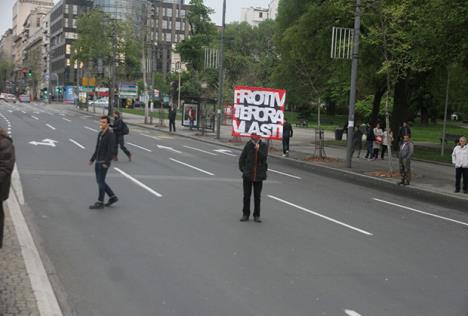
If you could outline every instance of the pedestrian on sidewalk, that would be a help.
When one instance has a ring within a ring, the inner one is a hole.
[[[391,145],[393,141],[393,134],[391,130],[392,129],[385,129],[385,130],[383,133],[382,149],[381,154],[381,159],[384,160],[385,154],[388,150],[388,146],[392,146]]]
[[[266,144],[262,142],[260,136],[255,134],[251,134],[251,139],[246,144],[239,159],[239,168],[242,173],[243,179],[243,215],[240,221],[248,221],[250,216],[250,210],[252,187],[254,192],[254,214],[253,212],[254,221],[260,223],[260,212],[261,194],[263,183],[267,176],[267,171],[268,167],[267,163],[268,149]]]
[[[403,144],[404,140],[404,136],[409,136],[411,139],[411,130],[407,122],[405,122],[407,121],[403,122],[399,129],[398,134],[398,141],[400,146]]]
[[[168,117],[169,119],[169,131],[172,132],[176,132],[176,126],[175,124],[177,112],[173,105],[169,111]]]
[[[113,124],[109,125],[112,127],[116,140],[115,138],[113,157],[112,157],[114,161],[118,161],[118,146],[127,156],[129,161],[133,160],[132,159],[132,155],[130,151],[125,147],[124,136],[129,134],[129,129],[126,123],[122,120],[120,111],[114,111],[113,115],[114,119]]]
[[[105,181],[107,173],[110,167],[115,148],[115,142],[116,138],[110,127],[110,119],[107,115],[100,118],[100,131],[98,135],[95,151],[90,160],[88,165],[92,165],[95,161],[95,172],[99,195],[98,196],[98,202],[88,207],[91,209],[101,209],[105,206],[110,206],[118,201],[117,197]],[[109,196],[108,203],[104,204],[105,193]]]
[[[352,152],[351,156],[353,156],[355,151],[357,150],[358,151],[357,156],[357,158],[361,158],[360,157],[361,152],[362,148],[363,129],[365,133],[365,125],[363,124],[364,126],[361,125],[361,126],[357,128],[355,126],[353,133],[353,141]]]
[[[190,130],[192,131],[193,129],[196,116],[196,113],[192,106],[188,108],[187,114],[189,121]]]
[[[466,137],[462,136],[459,140],[459,144],[454,148],[452,155],[452,163],[454,164],[456,171],[455,193],[460,192],[461,183],[461,179],[463,176],[463,192],[468,194],[468,147],[466,144]]]
[[[3,202],[8,199],[11,181],[11,175],[13,171],[15,162],[15,151],[12,140],[4,129],[0,129],[0,248],[2,248],[3,240],[3,236],[5,217],[3,206]]]
[[[383,140],[383,131],[380,125],[380,123],[377,123],[375,128],[373,130],[374,135],[373,150],[373,154],[372,158],[375,160],[378,159],[379,155],[379,151],[381,148],[381,147]]]
[[[411,159],[414,152],[414,146],[410,139],[409,135],[405,135],[403,139],[403,143],[400,148],[399,157],[399,163],[401,179],[400,185],[409,185],[411,180]]]
[[[293,130],[291,125],[286,118],[284,118],[283,131],[283,137],[282,141],[283,149],[283,156],[289,156],[289,148],[290,138],[294,137],[293,136]]]
[[[366,126],[366,134],[367,152],[365,158],[372,159],[373,151],[373,143],[375,138],[373,129],[371,125],[371,124],[368,123]]]

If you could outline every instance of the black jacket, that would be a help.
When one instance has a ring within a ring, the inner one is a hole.
[[[286,138],[290,137],[291,139],[293,136],[293,130],[291,124],[288,122],[284,124],[283,129],[283,137]]]
[[[113,124],[111,126],[115,135],[115,136],[119,137],[124,135],[123,130],[123,122],[121,118],[117,118],[119,119],[115,119]]]
[[[254,182],[261,181],[265,180],[267,176],[267,171],[268,167],[267,160],[268,152],[267,145],[260,140],[260,146],[258,152],[255,148],[255,144],[250,140],[245,146],[243,150],[239,159],[239,168],[243,175],[243,178]]]
[[[90,160],[92,162],[96,161],[105,163],[109,165],[112,159],[114,153],[115,139],[115,135],[109,127],[105,133],[101,131],[99,132],[96,146],[95,151],[93,155]]]
[[[11,175],[13,171],[15,162],[15,151],[12,140],[5,132],[4,130],[0,130],[0,202],[8,199],[11,181]]]
[[[169,110],[169,120],[174,121],[176,120],[176,114],[177,114],[176,110]]]

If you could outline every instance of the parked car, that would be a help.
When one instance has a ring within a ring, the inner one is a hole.
[[[95,100],[88,101],[88,105],[92,107],[93,106],[107,109],[108,107],[109,101],[108,97],[105,97]]]
[[[1,93],[0,96],[0,100],[5,100],[3,101],[9,102],[16,103],[16,97],[12,94],[5,93]]]
[[[29,95],[22,94],[21,96],[20,94],[18,98],[20,102],[24,103],[28,103],[30,102],[30,98]]]

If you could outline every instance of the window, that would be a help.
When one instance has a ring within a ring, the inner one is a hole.
[[[73,28],[77,28],[77,20],[75,19],[73,19],[73,23],[72,26]]]
[[[186,11],[184,10],[180,10],[180,17],[183,18],[185,17],[186,13]]]
[[[69,12],[69,6],[68,5],[64,5],[65,9],[65,14],[68,14]]]
[[[263,18],[263,12],[259,12],[259,18]]]
[[[172,17],[172,9],[171,8],[167,8],[167,15],[168,17]]]
[[[66,44],[66,53],[67,55],[71,54],[71,45],[70,44]]]
[[[69,58],[67,58],[66,61],[66,65],[69,66],[70,66],[71,63]]]
[[[73,5],[73,14],[76,15],[78,14],[78,6],[77,5]]]

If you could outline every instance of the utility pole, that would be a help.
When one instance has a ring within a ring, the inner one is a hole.
[[[178,96],[177,109],[180,109],[181,105],[181,70],[182,72],[181,66],[181,62],[178,62],[176,65],[178,72]]]
[[[353,136],[355,120],[355,111],[356,91],[358,68],[359,47],[360,37],[360,0],[356,0],[356,7],[354,27],[353,49],[352,60],[351,83],[350,93],[349,108],[348,125],[347,144],[347,148],[346,167],[351,169],[352,165],[353,141]]]
[[[216,139],[219,139],[220,137],[221,115],[223,107],[224,91],[223,87],[224,85],[224,32],[225,28],[226,8],[226,0],[223,0],[223,9],[222,24],[220,42],[220,48],[219,71],[219,85],[218,104],[216,116],[217,116],[216,129]]]

